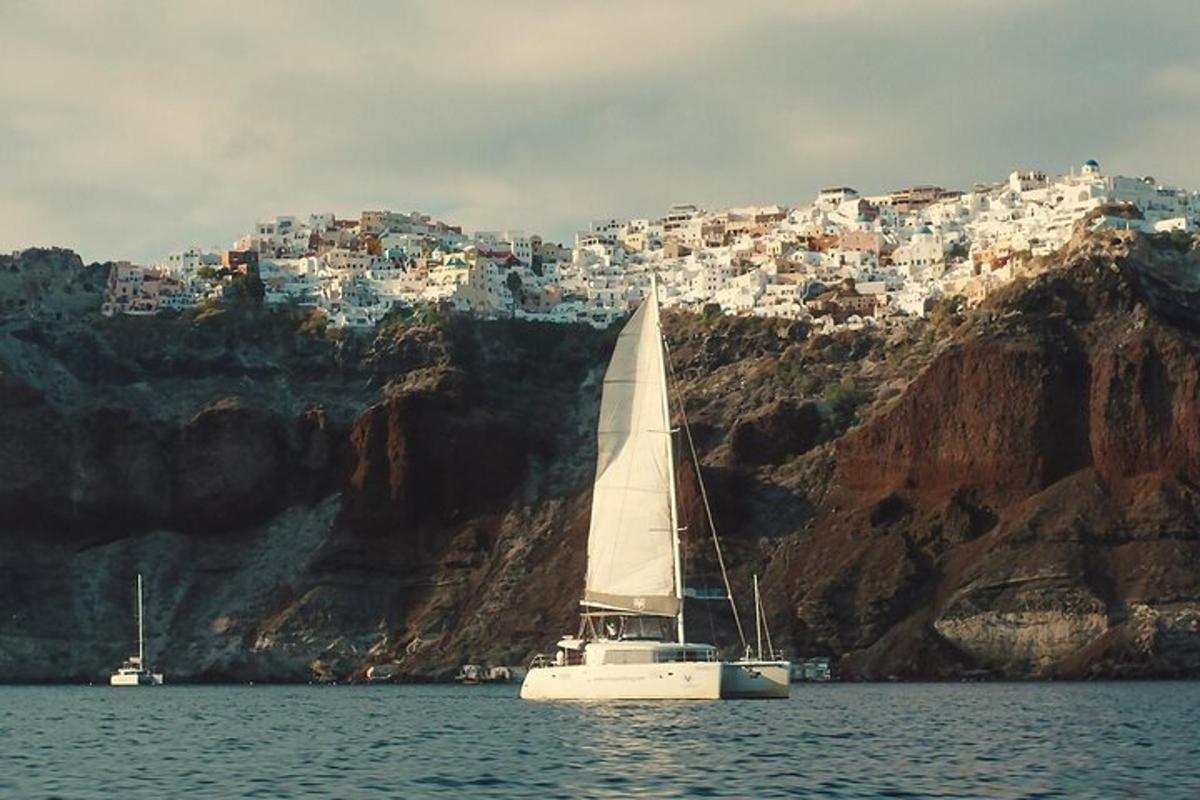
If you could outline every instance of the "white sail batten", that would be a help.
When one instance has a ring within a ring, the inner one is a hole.
[[[598,453],[588,544],[588,565],[583,605],[642,614],[677,616],[681,604],[677,590],[671,447],[668,409],[663,400],[666,390],[666,374],[655,288],[623,327],[605,375],[598,428]]]

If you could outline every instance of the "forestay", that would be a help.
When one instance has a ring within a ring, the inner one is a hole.
[[[680,607],[675,581],[669,417],[665,402],[666,372],[660,330],[656,287],[623,327],[605,375],[598,431],[598,453],[588,545],[588,567],[583,605],[653,615],[674,616]]]

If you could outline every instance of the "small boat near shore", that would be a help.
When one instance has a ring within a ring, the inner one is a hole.
[[[793,665],[792,678],[793,682],[828,682],[832,680],[832,672],[830,659],[823,657],[815,657],[798,661]]]
[[[477,685],[482,682],[481,677],[484,670],[481,665],[473,664],[464,664],[460,669],[459,673],[455,676],[454,681],[462,685]]]
[[[498,666],[488,667],[476,664],[463,664],[453,681],[462,685],[477,685],[487,683],[511,683],[524,677],[524,671],[521,667]]]
[[[136,591],[136,615],[138,638],[138,653],[126,659],[118,669],[110,675],[110,686],[145,686],[162,685],[165,681],[162,673],[153,671],[145,666],[144,631],[143,594],[142,577],[140,572],[137,576]]]

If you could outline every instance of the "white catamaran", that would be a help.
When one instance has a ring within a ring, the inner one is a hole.
[[[787,698],[789,690],[791,664],[772,653],[765,659],[760,645],[757,659],[721,661],[715,645],[686,642],[682,558],[677,517],[675,475],[665,346],[660,326],[657,285],[653,280],[648,295],[624,326],[605,374],[598,430],[598,453],[588,544],[588,562],[579,635],[561,638],[555,656],[536,656],[521,687],[522,699],[551,700]],[[727,578],[722,599],[728,599],[738,620]]]
[[[142,577],[140,572],[137,577],[137,616],[138,638],[138,652],[136,656],[130,656],[110,678],[110,686],[135,686],[162,685],[164,681],[163,674],[154,672],[145,666],[144,653],[143,595],[142,586]]]

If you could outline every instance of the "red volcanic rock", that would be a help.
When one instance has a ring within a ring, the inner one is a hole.
[[[1127,342],[1122,342],[1097,357],[1090,395],[1091,422],[1090,435],[1092,453],[1099,476],[1117,490],[1128,491],[1139,483],[1156,483],[1169,476],[1177,476],[1192,483],[1200,482],[1200,363],[1196,346],[1163,329],[1142,329]]]
[[[192,530],[219,529],[242,526],[263,520],[278,508],[284,480],[285,442],[277,421],[269,414],[231,399],[211,404],[182,427],[174,443],[173,497],[175,518],[182,527]]]
[[[1052,340],[1026,339],[1014,341],[977,340],[952,348],[935,359],[892,407],[847,434],[837,445],[837,461],[842,487],[878,498],[894,492],[914,496],[927,504],[940,502],[963,489],[978,489],[991,498],[1010,499],[1041,489],[1089,462],[1086,434],[1087,363],[1082,352]]]
[[[1196,674],[1200,664],[1200,536],[1200,351],[1185,311],[1193,301],[1146,277],[1144,265],[1116,253],[1047,273],[1026,290],[1012,291],[989,319],[933,360],[894,403],[842,438],[836,448],[837,477],[799,558],[786,566],[797,613],[792,634],[800,646],[842,655],[843,673],[864,678],[976,672],[996,675],[1121,676]],[[869,570],[852,552],[888,552],[895,574]],[[894,579],[907,571],[920,578],[907,584]]]
[[[359,527],[375,527],[388,524],[389,520],[407,524],[417,517],[421,500],[429,491],[418,484],[422,477],[414,443],[425,398],[407,396],[392,399],[369,408],[361,414],[355,422],[350,435],[350,441],[353,454],[353,468],[347,485],[346,504],[348,515]]]
[[[458,380],[437,380],[434,385],[405,390],[365,410],[354,423],[350,434],[351,466],[345,491],[345,519],[354,530],[380,534],[432,521],[445,523],[492,507],[512,492],[526,474],[530,440],[536,438],[536,426],[523,436],[512,422],[475,404]]]
[[[729,437],[731,453],[736,462],[747,465],[778,463],[806,452],[816,445],[820,439],[823,421],[820,405],[812,401],[797,401],[789,399],[774,401],[764,408],[736,422]]]

